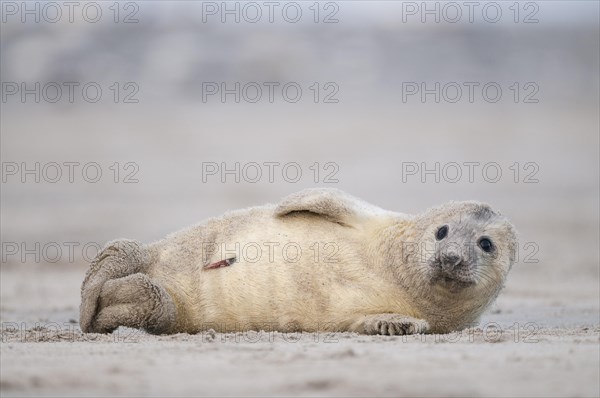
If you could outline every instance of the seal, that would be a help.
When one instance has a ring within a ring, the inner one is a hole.
[[[91,264],[81,287],[80,325],[83,332],[109,333],[121,326],[140,328],[154,334],[195,333],[212,328],[221,332],[250,330],[305,331],[351,331],[368,334],[448,333],[473,325],[498,295],[515,260],[516,233],[511,223],[488,205],[476,201],[450,202],[417,215],[402,214],[381,209],[335,189],[314,188],[301,191],[284,198],[280,203],[233,211],[172,234],[162,240],[145,245],[133,240],[117,240],[108,243]]]

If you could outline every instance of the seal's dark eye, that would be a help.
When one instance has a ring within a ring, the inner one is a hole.
[[[491,241],[487,238],[482,238],[483,239],[480,239],[478,245],[479,243],[480,248],[485,252],[491,252],[493,248],[493,245]]]
[[[444,225],[437,230],[436,234],[436,238],[437,240],[441,240],[445,238],[446,237],[448,233],[448,229],[449,229],[447,225]]]

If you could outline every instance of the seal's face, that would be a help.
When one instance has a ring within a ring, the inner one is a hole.
[[[453,293],[463,291],[474,290],[499,291],[514,261],[515,234],[511,224],[487,205],[474,202],[460,202],[447,204],[429,211],[422,216],[428,221],[418,223],[427,226],[422,232],[420,241],[418,266],[421,274],[430,284]]]

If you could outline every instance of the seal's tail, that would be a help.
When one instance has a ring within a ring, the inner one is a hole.
[[[99,297],[105,282],[112,279],[121,278],[135,273],[142,272],[150,260],[148,252],[139,242],[131,240],[116,240],[108,243],[92,262],[83,282],[81,288],[80,323],[81,331],[86,332],[94,332],[93,323],[97,310]]]

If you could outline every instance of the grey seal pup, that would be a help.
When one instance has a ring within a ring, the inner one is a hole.
[[[118,240],[108,243],[91,264],[81,288],[80,325],[83,332],[109,333],[121,326],[140,328],[154,334],[195,333],[211,328],[221,332],[250,330],[303,331],[350,331],[368,334],[448,333],[473,325],[498,295],[515,260],[516,234],[511,222],[486,204],[474,201],[450,202],[415,215],[387,211],[362,201],[336,189],[313,188],[294,193],[278,203],[229,212],[172,234],[157,242],[144,244],[131,240]]]

